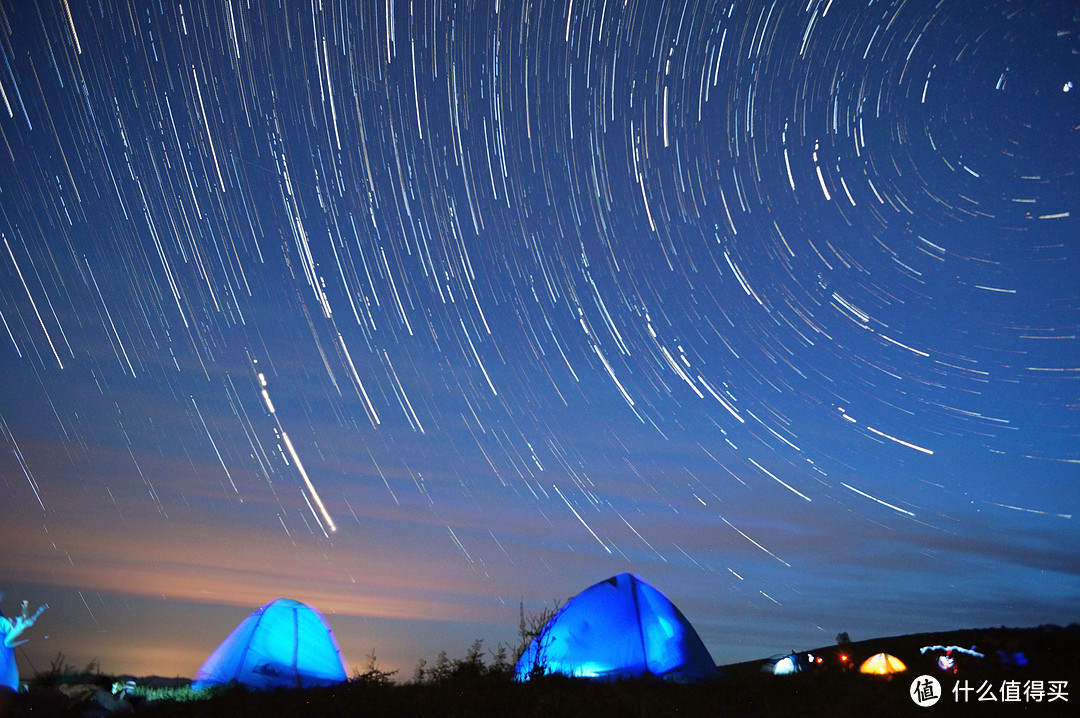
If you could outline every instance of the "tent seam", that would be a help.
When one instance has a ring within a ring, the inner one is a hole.
[[[251,637],[257,633],[260,624],[267,611],[266,610],[267,606],[263,606],[260,610],[254,625],[251,630],[248,637],[244,644],[244,648],[236,669],[235,675],[231,676],[230,680],[238,680],[239,676],[243,670],[246,661],[246,657],[251,645]]]
[[[294,632],[292,664],[292,670],[295,676],[296,686],[298,689],[302,687],[301,675],[299,669],[298,658],[300,637],[299,630],[299,612],[298,607],[292,606],[293,616],[293,628]]]

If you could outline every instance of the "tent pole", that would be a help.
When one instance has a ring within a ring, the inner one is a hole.
[[[631,588],[639,637],[641,644],[642,654],[645,665],[646,671],[649,671],[649,658],[645,642],[638,596],[638,584],[636,579],[632,573],[630,576]]]

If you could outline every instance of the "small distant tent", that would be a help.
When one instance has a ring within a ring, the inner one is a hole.
[[[197,673],[191,688],[199,689],[234,681],[257,690],[280,688],[303,688],[338,684],[347,680],[345,661],[332,631],[318,610],[298,601],[280,598],[261,606],[241,622],[207,659]]]
[[[794,653],[791,654],[774,656],[764,662],[761,668],[762,672],[777,675],[786,675],[798,673],[806,670],[807,664],[806,659]]]
[[[571,676],[608,679],[634,678],[650,675],[681,682],[689,682],[718,676],[718,672],[710,654],[697,633],[681,612],[659,591],[634,574],[623,573],[589,587],[571,599],[548,622],[525,650],[515,667],[517,680],[527,680],[537,674],[557,673]]]
[[[886,653],[877,653],[864,661],[861,665],[859,669],[861,673],[880,675],[887,675],[902,672],[907,670],[906,665],[896,657]]]
[[[1023,652],[1014,652],[999,650],[997,652],[1002,666],[1028,666],[1028,660]],[[970,654],[982,657],[982,655],[971,651]]]

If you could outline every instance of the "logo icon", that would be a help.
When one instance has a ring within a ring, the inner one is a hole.
[[[941,686],[938,680],[932,676],[928,675],[921,675],[912,682],[909,693],[914,703],[921,707],[927,707],[932,706],[938,702],[941,697]]]

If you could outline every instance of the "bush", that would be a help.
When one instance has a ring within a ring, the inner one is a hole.
[[[445,651],[440,652],[434,663],[429,665],[423,658],[417,663],[411,684],[442,684],[459,681],[472,681],[492,678],[509,680],[513,674],[513,666],[509,661],[507,648],[502,644],[491,654],[492,662],[488,665],[483,649],[483,639],[476,639],[467,651],[464,658],[450,659]]]
[[[363,685],[378,686],[384,686],[393,684],[393,676],[397,674],[398,670],[390,671],[385,671],[377,667],[376,662],[374,647],[368,657],[368,661],[363,672],[356,671],[351,682]]]
[[[33,683],[45,687],[51,687],[66,683],[94,683],[100,677],[98,659],[93,659],[81,670],[67,663],[66,656],[62,653],[58,653],[52,661],[48,669],[36,672]]]

